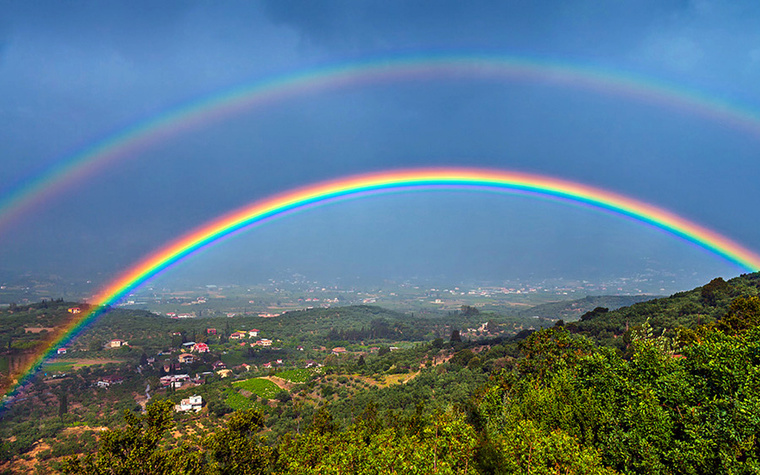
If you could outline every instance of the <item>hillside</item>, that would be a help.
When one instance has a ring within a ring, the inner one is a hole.
[[[429,319],[435,324],[480,319],[501,332],[463,337],[452,331],[449,338],[406,341],[402,325],[425,326],[426,320],[373,307],[308,310],[267,320],[261,336],[274,339],[281,348],[260,348],[253,339],[231,340],[224,333],[204,336],[194,328],[214,322],[236,321],[232,329],[249,324],[248,320],[210,318],[184,322],[140,312],[117,311],[110,314],[138,342],[145,331],[134,325],[147,324],[179,343],[192,333],[206,340],[210,351],[189,364],[177,361],[189,351],[177,347],[154,354],[145,346],[114,350],[90,348],[88,366],[75,367],[76,357],[69,355],[54,364],[68,364],[64,375],[48,366],[1,416],[0,470],[81,473],[135,473],[150,459],[150,473],[533,473],[667,473],[680,474],[755,473],[760,465],[760,395],[758,391],[760,322],[759,274],[750,274],[725,282],[719,278],[697,289],[611,311],[601,307],[584,314],[579,321],[511,335],[497,316],[463,308],[461,314]],[[369,342],[346,344],[329,338],[381,329],[391,330]],[[203,406],[199,413],[182,413],[175,406],[193,396],[202,396]],[[175,377],[184,379],[178,388],[162,382]],[[175,325],[186,325],[186,335],[172,335]],[[93,365],[95,356],[120,359]],[[295,346],[303,335],[313,346]],[[226,363],[227,369],[217,370],[217,362]],[[105,388],[102,381],[121,381]],[[691,330],[687,339],[678,328]]]
[[[648,320],[655,334],[660,334],[665,330],[674,331],[680,328],[692,329],[700,325],[716,322],[725,316],[732,301],[739,297],[750,297],[760,295],[760,272],[744,275],[725,281],[721,278],[717,278],[703,286],[689,291],[680,292],[665,298],[659,298],[606,312],[601,309],[597,312],[591,311],[581,316],[579,321],[567,325],[568,329],[597,339],[606,345],[621,348],[626,344],[622,338],[629,329],[640,326]]]
[[[657,298],[659,296],[641,295],[626,296],[610,295],[604,295],[602,296],[588,296],[582,299],[554,302],[542,304],[526,309],[519,311],[516,315],[520,317],[527,318],[536,316],[547,319],[563,319],[565,322],[578,320],[584,314],[598,307],[603,307],[612,310]]]

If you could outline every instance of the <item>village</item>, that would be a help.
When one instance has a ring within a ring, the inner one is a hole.
[[[139,364],[133,367],[121,365],[117,371],[100,375],[91,381],[92,386],[105,391],[122,386],[135,372],[144,377],[154,374],[157,378],[157,384],[145,389],[146,399],[140,402],[143,406],[152,395],[163,394],[167,396],[177,391],[191,391],[210,382],[226,379],[241,380],[272,375],[285,370],[298,370],[319,371],[327,364],[340,364],[382,352],[381,346],[367,346],[362,349],[348,349],[344,346],[331,346],[315,345],[308,348],[301,344],[285,347],[284,342],[273,335],[265,336],[261,329],[235,330],[228,334],[213,327],[206,327],[200,341],[186,341],[186,335],[179,331],[170,331],[168,336],[177,344],[151,354],[143,353]],[[102,344],[102,352],[107,355],[142,350],[123,338],[114,338]],[[193,394],[180,400],[174,407],[175,412],[199,412],[207,403],[200,394]],[[57,349],[58,362],[75,361],[89,350],[80,348],[61,347]],[[67,373],[48,373],[51,379],[65,378]],[[385,347],[385,352],[400,350],[399,346]]]

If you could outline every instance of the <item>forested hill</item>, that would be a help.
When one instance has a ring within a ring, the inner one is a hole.
[[[538,305],[518,312],[517,316],[524,318],[536,316],[543,318],[560,318],[566,321],[572,321],[577,320],[584,314],[598,307],[609,308],[607,309],[612,310],[657,298],[660,296],[642,295],[627,296],[611,295],[603,295],[601,296],[588,296],[582,299],[547,303]]]
[[[495,474],[671,474],[760,473],[760,283],[760,275],[753,274],[730,280],[716,279],[698,289],[612,311],[600,308],[583,315],[583,320],[523,334],[524,338],[486,338],[468,341],[452,337],[385,351],[325,356],[321,367],[268,373],[243,370],[227,377],[215,376],[194,387],[155,394],[144,415],[126,411],[123,422],[99,433],[98,449],[82,450],[72,443],[72,455],[56,466],[65,473],[250,474],[399,473]],[[81,383],[87,375],[80,373],[58,382],[75,410],[57,415],[63,422],[81,423],[79,394],[97,391]],[[175,404],[197,393],[208,403],[198,414],[177,414]],[[290,378],[289,383],[256,396],[257,388]],[[43,396],[51,392],[47,382],[39,381],[35,385]],[[11,454],[18,442],[4,442],[6,453]],[[15,434],[35,423],[17,422]],[[19,414],[31,404],[26,400],[14,410]],[[12,419],[7,419],[0,428],[7,431]],[[64,406],[48,403],[48,411]],[[115,395],[111,388],[97,394]]]
[[[176,320],[116,309],[97,322],[83,360],[75,346],[37,375],[0,418],[0,473],[36,473],[265,474],[383,473],[518,474],[669,474],[760,473],[760,273],[729,280],[716,279],[697,289],[611,311],[601,307],[582,315],[582,320],[533,331],[527,328],[512,337],[493,316],[463,307],[461,314],[417,318],[366,306],[309,310],[256,321],[262,336],[274,342],[265,348],[248,338],[231,339],[226,329],[250,328],[248,317]],[[448,321],[450,326],[470,318],[484,320],[499,332],[450,331],[448,340],[423,327]],[[127,348],[110,349],[101,344],[115,333],[130,340]],[[185,337],[204,338],[207,352],[184,350]],[[429,340],[405,340],[412,326],[415,333],[431,334]],[[215,325],[216,334],[199,330]],[[154,332],[133,328],[139,323]],[[358,336],[369,340],[353,343]]]
[[[622,338],[627,331],[635,327],[639,327],[648,320],[653,332],[657,335],[664,330],[675,331],[680,328],[693,329],[701,325],[713,323],[723,318],[726,314],[732,301],[739,297],[750,297],[760,295],[760,272],[743,275],[726,281],[721,278],[717,278],[703,286],[690,291],[680,292],[669,297],[656,299],[613,310],[601,306],[582,315],[580,321],[567,324],[570,331],[592,336],[605,345],[622,348],[628,343]]]

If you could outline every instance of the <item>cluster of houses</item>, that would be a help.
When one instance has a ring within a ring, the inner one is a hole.
[[[171,312],[170,312],[166,314],[166,315],[173,319],[185,319],[196,318],[196,314],[187,313],[183,313],[179,314]]]
[[[194,380],[187,374],[175,374],[173,375],[167,375],[160,378],[159,380],[162,387],[170,387],[174,389],[179,389],[186,385],[193,384],[200,384],[200,378],[198,374]]]
[[[270,369],[274,367],[276,364],[276,366],[280,366],[284,364],[282,359],[278,359],[273,362],[268,362],[263,364],[262,367],[265,369]]]
[[[235,331],[230,335],[229,339],[234,340],[244,339],[249,337],[252,338],[258,337],[260,330],[256,329],[253,329],[247,332],[245,331]]]
[[[110,349],[123,347],[128,346],[128,341],[119,339],[113,339],[106,343],[105,348]],[[66,354],[71,350],[65,347],[61,347],[56,350],[58,355]],[[74,313],[79,313],[82,311],[77,307],[75,308],[70,308],[68,312]],[[78,310],[80,311],[73,312],[71,310]]]
[[[183,349],[187,349],[192,352],[202,353],[206,353],[210,351],[208,344],[201,342],[197,342],[192,341],[188,342],[182,344]]]
[[[255,338],[259,336],[260,330],[256,329],[253,329],[248,331],[236,331],[230,334],[229,339],[232,340],[240,340],[250,338]],[[262,338],[250,343],[250,347],[272,347],[272,340],[264,338]],[[207,333],[210,329],[207,329]]]

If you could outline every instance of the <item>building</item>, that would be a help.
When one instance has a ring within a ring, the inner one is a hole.
[[[193,363],[195,359],[194,355],[193,355],[189,353],[183,353],[178,356],[178,360],[180,363],[187,364]]]
[[[217,334],[217,330],[214,328],[207,328],[206,332],[208,336],[209,335],[215,335]]]
[[[127,346],[128,345],[128,341],[123,340],[119,339],[113,339],[115,340],[110,340],[107,346],[110,348],[119,348],[123,346]]]
[[[193,346],[192,351],[195,351],[199,353],[206,353],[210,351],[209,346],[205,343],[197,343]]]
[[[81,313],[81,308],[79,307],[71,307],[73,308],[68,308],[68,312],[73,314],[77,314]]]
[[[248,332],[249,333],[249,337],[258,337],[260,330],[256,329],[253,329]]]
[[[115,384],[119,384],[123,383],[123,379],[121,376],[111,375],[110,376],[106,376],[99,379],[96,384],[98,388],[107,388]]]
[[[212,368],[215,371],[222,369],[226,369],[226,365],[224,362],[220,361],[217,361],[213,363]]]
[[[347,350],[343,347],[336,347],[332,349],[332,353],[336,355],[338,355],[345,354]]]
[[[166,387],[170,386],[175,389],[181,388],[185,383],[190,383],[190,376],[187,374],[178,374],[174,375],[170,375],[164,376],[160,378],[160,383],[162,387]]]
[[[67,353],[67,349],[65,348],[59,348],[58,347],[57,352],[58,355],[65,354]]]
[[[252,346],[254,346],[271,347],[272,343],[272,341],[268,339],[261,339],[252,344]]]
[[[242,339],[247,337],[247,333],[245,332],[239,331],[235,331],[237,332],[233,332],[229,337],[229,339],[234,340]]]
[[[180,404],[175,405],[174,412],[200,412],[203,405],[203,401],[202,396],[198,395],[194,395],[187,398],[181,400]]]

